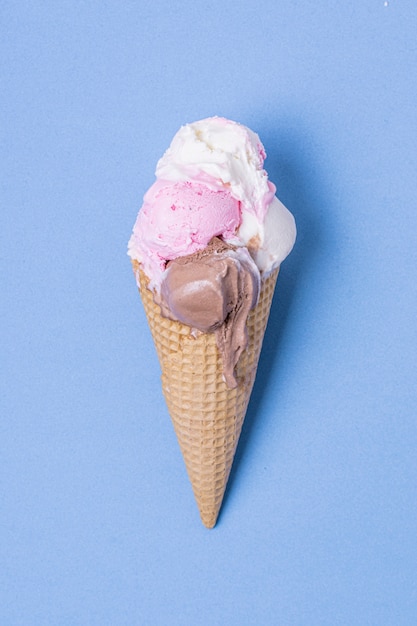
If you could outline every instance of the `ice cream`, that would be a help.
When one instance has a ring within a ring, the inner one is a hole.
[[[260,281],[277,268],[291,250],[295,240],[296,229],[292,215],[275,196],[276,187],[269,181],[263,165],[266,154],[258,135],[242,125],[218,116],[183,126],[175,136],[170,146],[157,165],[155,182],[146,194],[129,242],[128,253],[137,262],[148,278],[148,286],[154,293],[163,315],[182,322],[202,332],[215,332],[223,359],[225,380],[230,387],[237,383],[229,367],[236,365],[239,355],[246,345],[244,332],[234,330],[235,324],[244,329],[248,311],[256,304]],[[192,255],[205,250],[215,237],[230,247],[212,253],[208,262],[206,253],[193,259]],[[208,319],[217,320],[208,326],[193,319],[196,297],[199,302],[199,311],[204,307]],[[188,261],[179,263],[173,270],[173,262],[186,257]],[[179,291],[179,273],[186,280]],[[220,300],[228,304],[221,304],[222,316],[217,312]],[[221,298],[211,296],[213,292],[222,293]],[[235,289],[231,291],[230,284],[234,280]],[[181,308],[177,302],[181,293]],[[233,349],[237,336],[241,338]],[[247,287],[251,292],[243,295]]]
[[[295,223],[291,214],[275,196],[276,187],[269,181],[263,166],[266,152],[257,134],[237,123],[217,116],[183,126],[175,136],[169,148],[157,164],[156,173],[157,179],[145,196],[142,209],[139,213],[129,244],[129,255],[141,263],[153,286],[159,285],[166,260],[191,253],[205,246],[215,236],[221,236],[226,241],[251,248],[259,270],[268,273],[283,261],[292,249],[296,234]]]
[[[203,523],[211,529],[216,523],[253,386],[280,264],[291,251],[296,235],[295,223],[291,214],[275,196],[276,189],[263,169],[265,150],[258,136],[246,127],[223,118],[214,117],[181,127],[157,166],[155,182],[146,193],[130,239],[128,249],[161,367],[162,387]]]
[[[260,287],[260,278],[259,271],[245,248],[235,248],[215,237],[203,250],[168,262],[160,293],[155,296],[155,300],[160,304],[162,315],[168,318],[179,321],[204,333],[215,332],[217,345],[222,355],[224,375],[226,383],[231,389],[237,385],[234,370],[240,355],[247,345],[246,322],[249,312],[257,303]]]

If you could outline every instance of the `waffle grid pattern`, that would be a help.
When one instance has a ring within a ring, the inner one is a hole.
[[[199,333],[195,336],[190,331],[190,327],[161,316],[159,306],[154,303],[152,292],[147,289],[148,280],[135,261],[134,270],[140,280],[140,292],[162,370],[162,387],[203,523],[210,528],[215,525],[222,501],[253,385],[275,286],[278,269],[263,282],[258,304],[250,313],[247,323],[248,333],[248,346],[239,359],[236,370],[238,385],[235,389],[229,389],[223,379],[222,361],[217,348],[215,335]]]

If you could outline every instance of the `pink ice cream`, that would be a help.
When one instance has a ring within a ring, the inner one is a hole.
[[[132,244],[144,251],[142,262],[144,272],[155,280],[165,269],[166,261],[193,253],[204,248],[213,237],[220,235],[226,240],[232,240],[241,220],[240,202],[232,197],[230,192],[225,189],[213,190],[202,184],[187,181],[176,182],[157,180],[146,193],[141,211],[139,212],[132,237]]]
[[[266,276],[283,261],[292,249],[296,234],[294,218],[275,196],[276,189],[263,167],[266,153],[258,135],[245,126],[221,117],[212,117],[181,127],[157,165],[155,182],[146,194],[129,242],[128,253],[132,259],[138,261],[148,278],[150,288],[159,292],[168,261],[203,249],[213,237],[218,236],[227,243],[248,248],[262,276]]]

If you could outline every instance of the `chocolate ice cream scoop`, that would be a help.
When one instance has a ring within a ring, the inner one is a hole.
[[[180,257],[169,262],[161,287],[160,295],[157,299],[163,316],[176,320],[204,333],[215,332],[217,344],[222,357],[225,382],[230,387],[235,387],[237,383],[233,372],[241,353],[247,345],[247,337],[246,322],[249,312],[257,303],[260,287],[260,278],[259,271],[250,256],[246,248],[228,245],[218,238],[213,238],[206,248],[191,255]]]

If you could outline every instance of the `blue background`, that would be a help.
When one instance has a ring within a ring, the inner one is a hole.
[[[148,2],[3,0],[1,10],[2,121],[1,254],[1,408],[0,623],[6,625],[157,625],[413,625],[417,623],[417,451],[416,394],[417,300],[417,6],[414,0],[293,0]],[[125,249],[144,192],[153,181],[155,165],[180,125],[217,113],[244,123],[259,133],[269,155],[266,166],[281,198],[297,218],[298,237],[295,249],[282,267],[258,377],[218,526],[210,531],[202,527],[160,388],[159,367]]]

